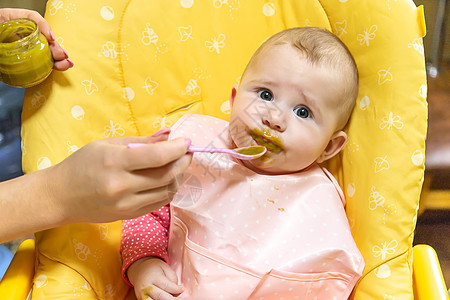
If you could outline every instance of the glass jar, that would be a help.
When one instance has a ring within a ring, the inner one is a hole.
[[[0,24],[0,79],[5,83],[9,85],[24,88],[36,85],[40,83],[49,76],[52,71],[53,65],[53,60],[47,40],[41,33],[37,25],[33,20],[23,18],[6,21]]]

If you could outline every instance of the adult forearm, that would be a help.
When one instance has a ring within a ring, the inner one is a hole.
[[[60,208],[55,203],[48,192],[47,183],[49,170],[44,170],[26,175],[4,182],[0,183],[0,243],[29,234],[46,229],[63,225],[64,223],[64,215]]]

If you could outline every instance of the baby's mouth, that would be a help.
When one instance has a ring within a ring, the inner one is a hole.
[[[267,148],[268,151],[277,153],[283,151],[283,145],[280,139],[279,138],[272,135],[269,130],[265,129],[262,131],[259,129],[254,129],[250,130],[250,134],[254,141],[258,144]]]

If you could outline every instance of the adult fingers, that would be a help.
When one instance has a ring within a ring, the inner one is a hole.
[[[25,10],[24,12],[24,16],[22,17],[28,18],[34,20],[37,24],[41,33],[44,35],[49,42],[54,42],[55,40],[53,33],[51,32],[51,28],[47,21],[36,11],[32,10]]]
[[[176,181],[181,174],[187,169],[191,162],[191,155],[184,155],[184,156],[162,167],[145,169],[134,171],[131,172],[131,176],[128,176],[129,184],[134,186],[135,191],[142,191],[151,190],[155,188],[166,186],[170,185]]]
[[[169,135],[171,131],[171,128],[163,128],[161,129],[152,135],[152,137],[157,137],[163,135]]]
[[[74,66],[74,63],[70,60],[68,59],[68,55],[66,51],[56,42],[51,42],[49,45],[50,50],[52,54],[54,62],[53,68],[56,70],[60,71],[64,71]]]
[[[0,10],[0,23],[9,20],[19,18],[27,18],[31,19],[36,22],[42,34],[46,37],[48,41],[53,42],[55,38],[51,32],[50,26],[47,22],[37,11],[25,9],[9,8],[5,8]]]
[[[64,60],[68,58],[68,54],[67,53],[57,42],[54,42],[49,45],[50,49],[50,50],[55,61],[59,61]]]
[[[139,136],[121,137],[117,137],[105,139],[102,141],[106,141],[111,144],[127,146],[131,143],[148,144],[155,143],[163,141],[167,141],[169,135],[165,134],[153,137],[155,136]]]
[[[187,146],[185,138],[177,138],[176,140],[164,141],[156,143],[146,144],[142,146],[128,149],[123,161],[125,169],[131,170],[135,170],[153,168],[161,167],[183,156],[187,151]]]
[[[135,218],[149,213],[153,211],[157,210],[171,202],[178,188],[178,184],[179,183],[175,182],[170,185],[154,189],[139,193],[134,195],[125,202],[126,207],[122,207],[121,211],[127,211],[127,216],[121,218]]]
[[[74,64],[71,60],[65,59],[64,60],[56,61],[54,61],[53,68],[55,70],[61,71],[65,71],[68,69],[72,68],[74,65]]]
[[[56,43],[54,35],[49,24],[37,11],[24,9],[6,8],[4,9],[0,9],[0,23],[9,20],[19,18],[27,18],[31,19],[36,22],[38,26],[41,33],[45,36],[49,43],[51,53],[55,62],[54,65],[54,69],[62,71],[66,70],[73,67],[73,62],[67,59],[68,57],[67,52],[63,49]]]
[[[144,206],[137,210],[125,215],[121,215],[119,219],[134,219],[142,216],[155,211],[168,204],[171,201],[167,198],[164,199],[160,201],[156,201],[146,206]]]
[[[129,219],[138,217],[151,212],[157,210],[163,206],[168,204],[173,197],[169,195],[167,187],[161,187],[156,189],[155,189],[141,193],[135,194],[131,198],[127,198],[121,206],[119,211],[122,211],[127,215],[123,218],[127,218]]]

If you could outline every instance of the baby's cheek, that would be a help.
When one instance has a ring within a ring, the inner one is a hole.
[[[230,122],[230,135],[232,140],[238,147],[242,147],[242,145],[243,145],[247,146],[249,141],[249,137],[246,130],[244,125],[241,123],[242,124],[237,123],[231,124]],[[234,122],[240,122],[238,118],[237,120],[234,120]]]

